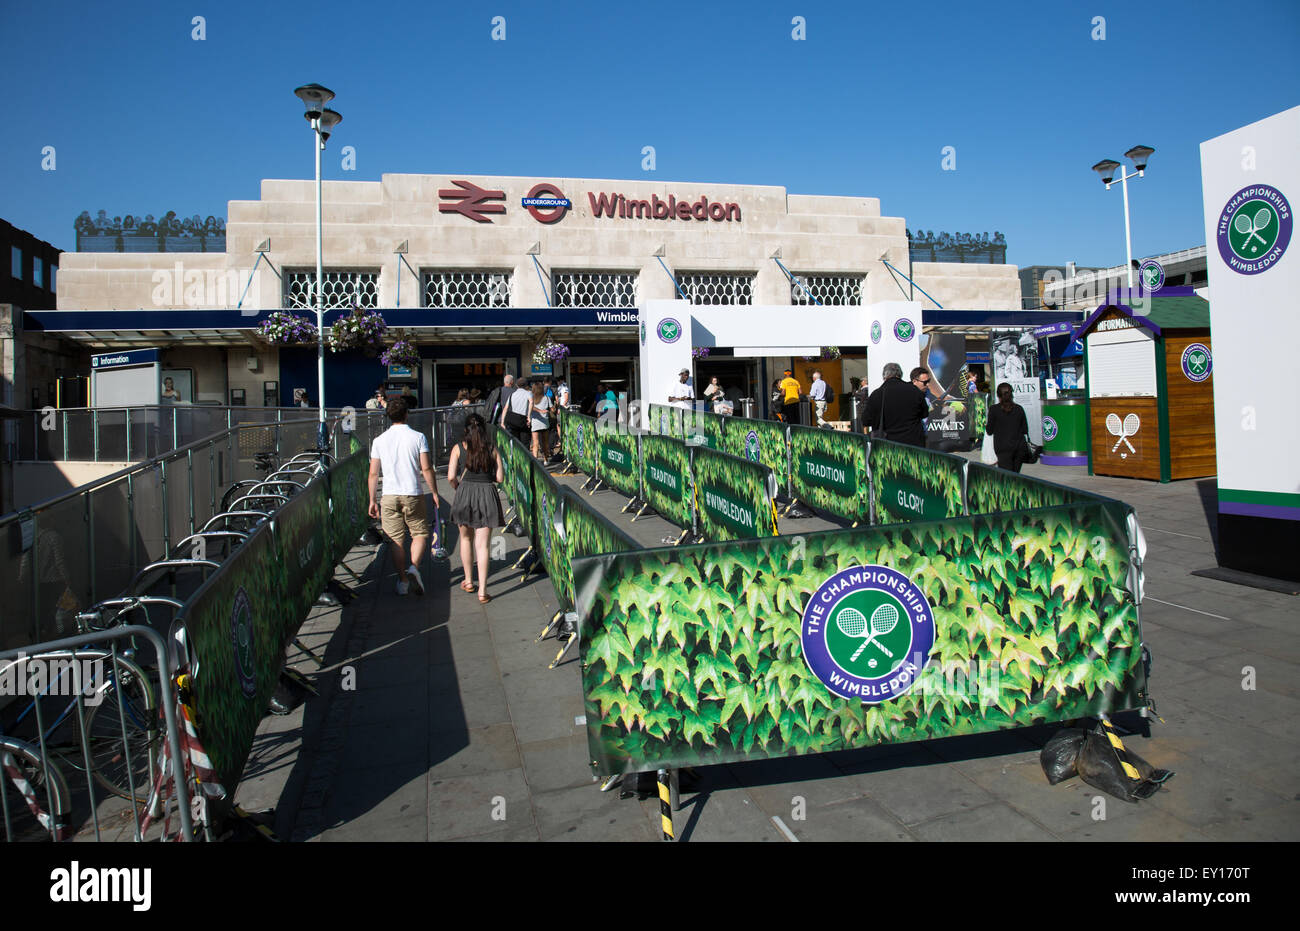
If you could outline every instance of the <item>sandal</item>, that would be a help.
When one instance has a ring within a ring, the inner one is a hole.
[[[460,587],[462,591],[472,594],[476,592],[477,590],[473,583],[467,580],[461,583]]]
[[[480,604],[486,605],[492,600],[492,596],[488,594],[484,593],[485,594],[480,594],[478,599]]]

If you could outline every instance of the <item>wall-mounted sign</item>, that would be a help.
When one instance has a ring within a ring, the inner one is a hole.
[[[1074,324],[1064,321],[1060,322],[1041,326],[1034,328],[1033,335],[1036,338],[1041,338],[1071,333],[1074,328]]]
[[[459,213],[480,223],[488,223],[492,220],[485,214],[503,214],[507,211],[504,203],[498,204],[487,203],[488,201],[505,199],[505,191],[484,189],[470,182],[462,180],[452,180],[459,189],[442,189],[438,192],[440,199],[451,202],[440,203],[438,208],[440,213]]]
[[[556,223],[564,217],[571,206],[571,203],[556,186],[546,183],[539,183],[532,188],[522,200],[522,204],[537,221],[544,224]]]
[[[540,364],[534,363],[531,366],[531,375],[553,375],[553,363]]]
[[[130,350],[92,356],[92,369],[99,370],[155,363],[159,361],[159,349],[146,349]]]
[[[588,197],[593,216],[610,218],[729,222],[741,222],[741,209],[737,203],[710,202],[708,198],[703,196],[693,202],[683,199],[679,201],[675,195],[669,194],[667,200],[662,200],[655,194],[649,200],[632,198],[616,193],[588,193]]]
[[[1207,345],[1199,342],[1195,342],[1188,345],[1181,356],[1181,368],[1185,377],[1194,382],[1199,383],[1204,381],[1210,377],[1213,367],[1212,353]]]
[[[410,379],[415,378],[415,373],[413,367],[408,365],[390,364],[388,367],[388,379]]]

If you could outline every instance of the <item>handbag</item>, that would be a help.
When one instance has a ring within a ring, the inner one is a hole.
[[[993,442],[993,435],[985,434],[982,445],[980,460],[983,464],[992,466],[996,464],[997,458]]]
[[[515,433],[523,430],[528,427],[529,423],[525,415],[519,413],[511,409],[505,414],[504,421],[507,428]]]
[[[1031,442],[1026,434],[1022,439],[1021,443],[1016,455],[1016,460],[1023,464],[1036,464],[1039,460],[1042,451],[1042,447]]]

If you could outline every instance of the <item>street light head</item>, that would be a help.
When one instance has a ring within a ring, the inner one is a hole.
[[[1142,175],[1148,162],[1150,155],[1155,151],[1151,147],[1139,145],[1132,148],[1125,153],[1125,157],[1131,160],[1139,174]]]
[[[314,120],[320,117],[325,105],[336,96],[333,92],[321,85],[312,83],[295,88],[294,94],[302,100],[306,108],[306,119]]]
[[[1115,170],[1121,167],[1119,163],[1113,160],[1105,159],[1092,166],[1092,170],[1097,171],[1105,185],[1109,186],[1114,179]]]
[[[331,109],[326,108],[322,111],[319,118],[322,145],[327,141],[333,129],[342,119],[341,114]]]

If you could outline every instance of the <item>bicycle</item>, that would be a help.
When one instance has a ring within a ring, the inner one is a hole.
[[[56,764],[41,753],[38,747],[16,738],[0,736],[0,817],[5,829],[5,841],[10,842],[32,842],[47,839],[58,841],[70,836],[71,794],[66,780]],[[43,795],[46,807],[40,806]]]
[[[13,719],[10,730],[21,726],[30,718],[35,721],[36,747],[61,763],[92,778],[115,796],[144,803],[147,799],[149,775],[154,768],[161,743],[159,711],[153,688],[144,669],[126,654],[94,647],[87,649],[52,651],[27,657],[27,663],[37,660],[59,668],[58,677],[33,697]],[[64,697],[56,693],[67,687],[72,665],[84,662],[99,663],[104,670],[103,681],[73,682],[81,689],[69,697],[47,726],[41,702]],[[64,724],[76,719],[76,731],[84,740],[68,733]],[[85,631],[85,620],[100,613],[94,611],[77,615]],[[99,696],[95,704],[85,701],[86,695]],[[0,728],[0,738],[17,739]]]

